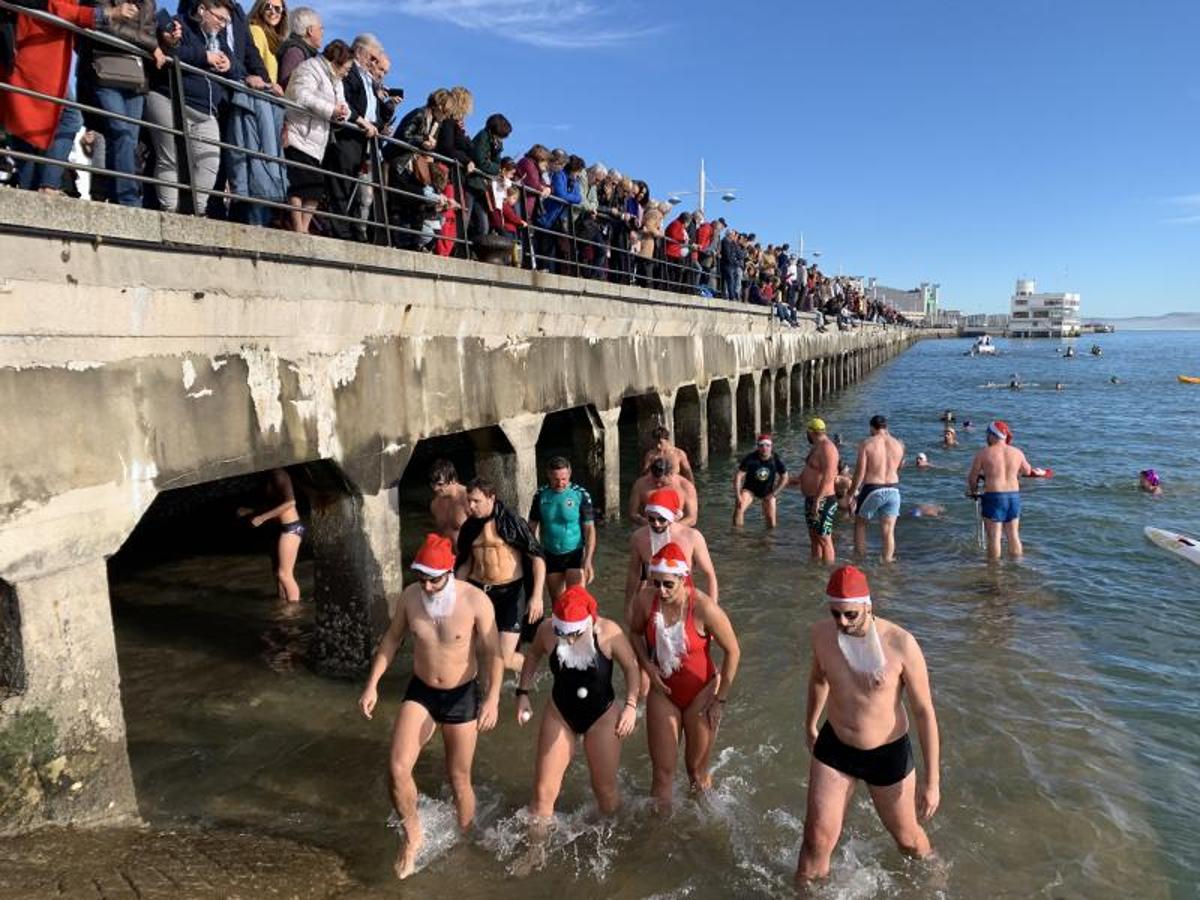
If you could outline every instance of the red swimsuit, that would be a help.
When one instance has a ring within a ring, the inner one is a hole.
[[[693,614],[695,591],[689,584],[689,593],[684,623],[684,630],[688,649],[678,668],[670,677],[663,679],[670,692],[669,699],[681,710],[686,710],[693,700],[716,675],[716,668],[709,651],[712,638],[711,634],[701,635],[696,628]],[[660,610],[660,599],[655,596],[645,628],[645,639],[652,658],[657,662],[655,651],[656,635],[655,618]]]

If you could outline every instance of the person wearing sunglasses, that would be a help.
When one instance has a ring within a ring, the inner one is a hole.
[[[639,526],[647,524],[643,509],[651,492],[664,488],[669,488],[677,492],[682,501],[682,511],[681,524],[694,526],[698,518],[698,494],[692,482],[676,473],[674,465],[669,458],[656,457],[650,462],[648,471],[637,479],[631,489],[627,511],[630,520]]]
[[[634,532],[630,538],[630,549],[625,588],[625,611],[628,618],[633,600],[648,578],[648,567],[654,555],[669,543],[674,543],[682,549],[689,569],[704,574],[706,591],[714,603],[719,603],[719,590],[717,577],[706,540],[699,530],[679,522],[682,515],[682,504],[678,493],[670,488],[653,491],[648,497],[643,512],[648,523]]]
[[[660,813],[670,811],[681,732],[683,737],[685,763],[692,790],[705,792],[713,786],[709,765],[712,746],[740,661],[740,647],[731,622],[723,610],[691,584],[684,552],[677,544],[669,543],[654,556],[649,567],[650,582],[637,594],[627,623],[634,651],[652,686],[647,696],[647,733],[652,766],[652,799]],[[710,653],[714,640],[724,655],[719,673]]]
[[[554,812],[554,807],[578,739],[582,737],[593,792],[601,814],[615,813],[620,804],[617,776],[622,742],[636,726],[640,673],[636,656],[619,623],[599,616],[597,600],[581,585],[571,585],[554,602],[552,619],[542,623],[527,650],[517,686],[517,720],[522,727],[533,717],[529,688],[544,656],[548,655],[553,681],[551,696],[544,707],[538,735],[534,791],[528,810],[534,818],[534,836],[544,836]],[[618,706],[613,685],[614,662],[623,670],[626,697]]]
[[[812,661],[807,696],[806,733],[811,754],[806,819],[795,879],[801,882],[826,877],[852,795],[859,780],[866,782],[875,810],[903,853],[916,857],[927,857],[933,850],[919,820],[928,820],[939,806],[939,735],[924,655],[913,636],[894,623],[875,617],[867,577],[849,564],[834,571],[828,581],[825,600],[831,617],[812,626]],[[924,779],[917,781],[904,699],[915,722],[924,762]],[[817,729],[823,711],[827,721]]]
[[[460,828],[466,830],[473,821],[476,803],[471,776],[478,734],[494,728],[497,720],[503,666],[492,605],[482,591],[454,579],[454,553],[450,541],[442,535],[428,534],[411,566],[418,580],[404,589],[396,605],[394,615],[373,657],[369,677],[358,704],[363,715],[371,720],[378,700],[378,684],[407,636],[412,635],[413,670],[393,731],[390,755],[389,784],[391,799],[404,836],[393,869],[400,880],[412,875],[424,838],[418,811],[418,790],[412,774],[421,752],[437,727],[441,726],[447,769]],[[482,672],[486,685],[478,684]]]

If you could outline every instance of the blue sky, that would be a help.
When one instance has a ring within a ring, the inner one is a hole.
[[[882,283],[905,288],[927,279],[942,284],[943,305],[973,311],[1004,311],[1016,277],[1035,276],[1041,289],[1082,292],[1084,315],[1127,315],[1200,309],[1200,72],[1196,64],[1200,3],[1190,0],[1134,4],[1097,0],[903,0],[644,3],[610,0],[309,0],[326,17],[328,37],[369,29],[381,37],[393,60],[391,83],[407,88],[409,108],[434,87],[464,83],[477,97],[472,134],[492,111],[504,112],[516,126],[507,148],[517,157],[533,142],[562,147],[647,180],[656,196],[694,187],[701,155],[715,184],[739,189],[736,203],[709,200],[736,227],[794,246],[802,230],[807,250],[820,249],[826,270],[878,276]]]

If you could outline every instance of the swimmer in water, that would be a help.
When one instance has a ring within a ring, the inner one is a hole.
[[[954,414],[952,409],[946,409],[939,420],[943,422],[948,424],[954,422]]]
[[[1138,485],[1140,490],[1152,495],[1162,495],[1161,481],[1155,469],[1150,468],[1140,471]]]
[[[945,507],[939,504],[926,503],[928,504],[919,504],[909,511],[909,516],[917,518],[938,518],[945,514]]]
[[[943,435],[943,447],[948,448],[953,448],[958,446],[956,431],[952,426],[947,426]]]
[[[964,431],[969,431],[973,428],[973,424],[971,420],[965,420],[961,426]]]
[[[921,452],[916,455],[915,462],[915,467],[918,469],[926,469],[933,468],[926,453]]]
[[[1019,380],[1015,376],[1010,382],[1008,386],[1011,390],[1020,390],[1022,386]]]
[[[253,508],[243,507],[237,510],[238,517],[249,518],[250,524],[256,528],[273,519],[277,519],[279,530],[274,554],[277,591],[280,600],[289,603],[298,603],[301,598],[300,588],[294,576],[294,569],[299,550],[306,531],[297,509],[292,481],[285,469],[277,468],[268,472],[265,486],[265,501],[271,507],[257,514]]]
[[[1122,384],[1121,380],[1115,375],[1112,375],[1109,380],[1111,384],[1116,385]]]
[[[1060,391],[1064,390],[1064,384],[1058,381],[1055,385],[1055,389],[1056,391]]]

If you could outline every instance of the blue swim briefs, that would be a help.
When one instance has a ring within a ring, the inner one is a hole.
[[[982,495],[981,511],[984,518],[995,522],[1006,523],[1019,519],[1021,510],[1020,492],[1015,491],[1009,492],[987,492]]]

